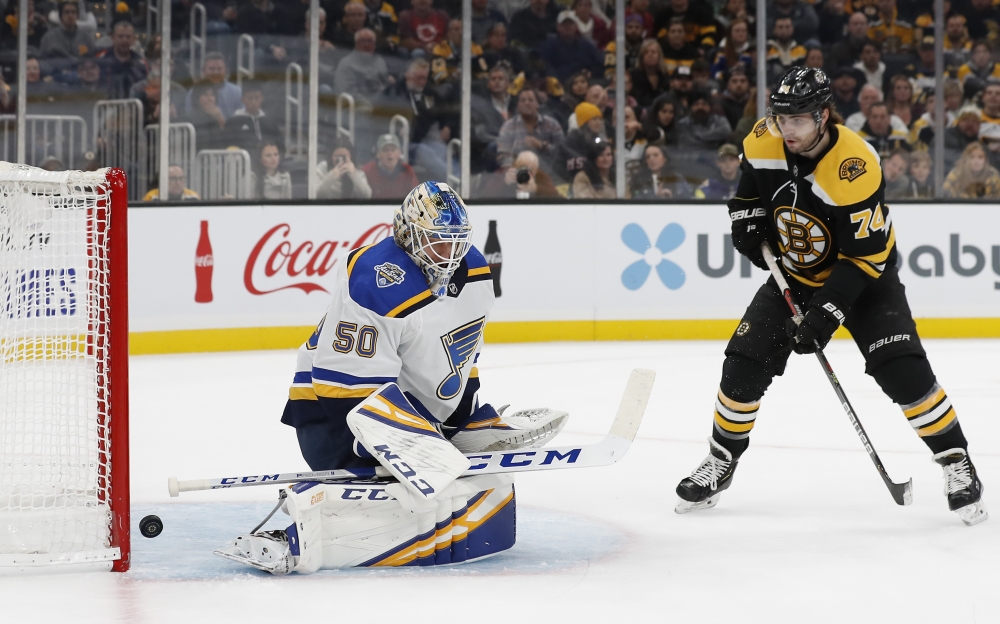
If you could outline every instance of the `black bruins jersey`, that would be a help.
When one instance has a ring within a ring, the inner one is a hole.
[[[730,210],[746,210],[745,215],[763,207],[773,229],[770,239],[778,244],[783,266],[792,277],[806,286],[816,288],[825,286],[848,306],[865,287],[896,263],[895,236],[888,208],[884,204],[884,183],[879,157],[870,144],[843,125],[830,126],[830,144],[816,159],[809,159],[787,152],[782,138],[772,135],[762,119],[744,140],[742,173],[736,197],[729,202]]]

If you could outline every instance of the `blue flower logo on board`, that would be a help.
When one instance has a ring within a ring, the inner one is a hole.
[[[621,238],[625,246],[644,257],[634,262],[624,269],[621,277],[623,285],[630,290],[637,290],[643,286],[654,267],[661,282],[670,290],[678,290],[684,283],[686,278],[683,268],[663,256],[679,247],[685,241],[685,231],[679,224],[671,223],[663,228],[656,240],[655,245],[651,244],[648,236],[641,226],[631,222],[622,229]]]

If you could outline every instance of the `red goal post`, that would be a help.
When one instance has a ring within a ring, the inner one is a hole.
[[[26,166],[0,163],[0,571],[51,567],[127,571],[130,565],[130,524],[128,422],[127,180],[123,170],[49,172]]]

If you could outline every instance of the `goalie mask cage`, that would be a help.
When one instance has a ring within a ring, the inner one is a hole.
[[[0,163],[0,572],[48,567],[127,570],[130,562],[129,517],[127,275],[127,187],[125,173],[116,168],[92,172],[49,172],[25,166]]]

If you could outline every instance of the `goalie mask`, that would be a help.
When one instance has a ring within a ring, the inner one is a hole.
[[[424,182],[415,187],[407,196],[394,215],[394,240],[399,247],[406,251],[421,269],[434,296],[440,298],[446,295],[448,283],[471,246],[472,229],[464,203],[455,191],[447,184],[435,182]]]
[[[819,130],[816,140],[806,151],[818,144],[826,130],[822,127],[822,112],[825,104],[831,100],[832,92],[829,79],[822,70],[810,68],[793,67],[783,75],[770,98],[770,105],[766,113],[766,122],[768,130],[775,136],[785,138],[785,133],[789,133],[801,138],[806,136],[814,130]],[[811,118],[796,117],[811,113]]]

